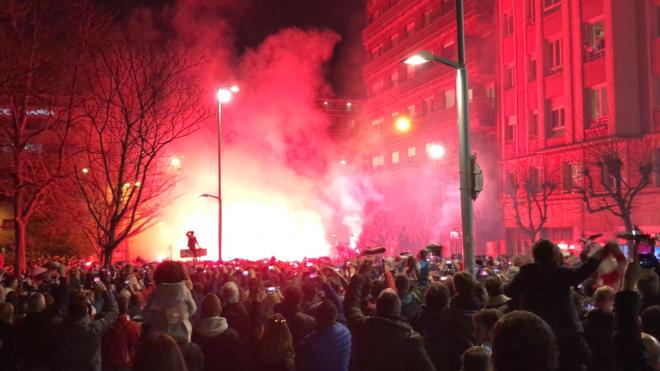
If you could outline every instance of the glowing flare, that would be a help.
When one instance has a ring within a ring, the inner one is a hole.
[[[229,90],[233,93],[237,93],[240,92],[240,88],[236,85],[232,85],[234,86],[231,86]]]
[[[171,166],[178,169],[179,168],[181,167],[181,159],[177,157],[173,157],[170,162]]]
[[[224,89],[218,89],[217,94],[217,98],[220,103],[227,103],[231,101],[232,97],[232,91],[229,89],[222,88]]]
[[[88,174],[89,173],[89,169],[85,167],[86,168],[82,168],[81,172],[84,174]]]

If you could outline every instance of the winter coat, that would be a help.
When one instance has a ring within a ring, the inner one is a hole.
[[[68,318],[53,328],[51,346],[53,362],[53,370],[101,371],[101,338],[113,323],[118,313],[118,307],[113,295],[103,290],[102,295],[104,303],[102,311],[98,319],[93,319],[88,316],[76,320]]]
[[[434,371],[435,369],[424,348],[422,337],[410,327],[407,321],[402,318],[370,317],[365,316],[359,307],[366,278],[356,274],[351,281],[344,302],[344,309],[348,324],[352,334],[353,354],[351,369],[355,371],[369,371],[373,370],[384,371],[406,370],[411,371]]]
[[[343,324],[336,323],[325,328],[318,329],[307,336],[302,340],[296,353],[296,362],[298,371],[348,371],[351,349],[351,333]]]
[[[315,323],[315,319],[299,310],[299,308],[285,305],[287,304],[283,302],[280,307],[281,313],[284,316],[288,323],[292,336],[294,347],[298,346],[304,337],[311,333],[314,329]]]
[[[241,338],[242,339],[247,339],[250,335],[250,320],[247,309],[245,307],[240,301],[235,303],[227,304],[223,307],[222,313],[222,317],[226,319],[229,327],[234,330],[237,331]]]
[[[584,320],[585,338],[589,346],[592,353],[589,370],[596,371],[606,371],[613,370],[614,362],[613,342],[612,341],[614,321],[613,313],[609,313],[597,308],[589,312],[586,316]]]
[[[464,351],[473,345],[472,324],[472,319],[473,311],[447,307],[442,309],[424,306],[415,326],[417,331],[421,333],[423,337],[426,351],[432,362],[438,370],[449,371],[458,371],[461,367],[461,362],[460,358]]]
[[[155,292],[151,296],[143,314],[144,323],[148,325],[148,331],[160,331],[168,334],[176,341],[180,343],[190,342],[192,333],[192,327],[190,319],[195,313],[197,308],[190,291],[183,281],[178,283],[163,283],[158,285]]]
[[[640,371],[650,371],[654,370],[646,364],[644,352],[644,347],[641,338],[641,327],[639,319],[640,305],[640,300],[639,296],[635,291],[625,290],[617,293],[615,298],[614,315],[615,320],[614,327],[614,341],[616,371],[627,371],[631,370]]]
[[[136,355],[137,346],[141,333],[141,327],[137,322],[131,321],[128,315],[120,315],[107,332],[103,338],[102,347],[103,362],[104,368],[112,369],[131,368]]]
[[[218,316],[199,319],[195,324],[192,337],[192,342],[199,345],[204,355],[204,369],[207,371],[217,370],[218,371],[239,371],[244,369],[245,356],[242,342],[238,332],[228,326],[227,320],[223,317]]]

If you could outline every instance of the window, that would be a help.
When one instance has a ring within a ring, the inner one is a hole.
[[[405,30],[408,37],[412,35],[414,33],[415,29],[415,23],[414,21],[407,24]]]
[[[540,168],[530,167],[528,170],[528,180],[527,178],[528,183],[527,185],[529,190],[533,193],[538,193],[540,190]]]
[[[396,46],[398,44],[399,38],[399,34],[397,33],[395,33],[390,36],[390,43],[392,46]]]
[[[415,105],[413,104],[414,105],[409,105],[406,109],[406,113],[408,117],[413,118],[411,117],[415,117],[416,113]]]
[[[470,103],[473,99],[473,89],[469,88],[468,89],[468,101],[470,101]]]
[[[454,107],[455,103],[455,92],[453,89],[444,92],[444,108],[449,108]]]
[[[572,192],[573,189],[578,186],[581,178],[582,172],[580,164],[564,162],[562,165],[562,188],[563,192],[568,193]]]
[[[393,117],[393,118],[398,116],[400,114],[398,113],[400,112],[396,111],[391,113],[391,117]]]
[[[503,13],[502,26],[503,28],[502,33],[505,38],[510,36],[513,35],[514,31],[514,20],[513,15],[511,11],[508,11]]]
[[[384,157],[381,155],[372,158],[372,167],[376,167],[383,166],[384,164]]]
[[[656,186],[660,187],[660,148],[656,148],[653,152],[653,162],[654,168],[655,182],[655,186]]]
[[[408,79],[412,79],[415,75],[415,66],[413,65],[406,65],[406,78]]]
[[[430,113],[432,109],[433,101],[433,97],[426,97],[422,102],[422,106],[421,104],[422,110],[421,115],[425,115]]]
[[[393,152],[392,151],[391,157],[393,165],[394,164],[399,163],[399,152],[397,151]]]
[[[424,13],[424,24],[425,26],[430,24],[433,19],[433,14],[432,9],[427,9]]]
[[[614,177],[610,172],[607,166],[603,166],[600,168],[601,172],[600,174],[601,180],[601,184],[606,188],[612,188],[615,182],[615,178]]]
[[[554,100],[556,101],[551,102],[548,127],[548,136],[553,137],[558,136],[562,136],[565,124],[565,116],[564,107],[560,104],[558,100]]]
[[[508,116],[504,132],[504,138],[506,142],[510,142],[514,141],[515,137],[516,127],[516,117],[514,116]]]
[[[660,6],[656,8],[656,36],[659,37],[660,37]]]
[[[605,36],[604,25],[602,21],[588,25],[586,29],[587,33],[585,36],[584,50],[584,54],[585,60],[591,60],[603,55],[605,47]]]
[[[536,56],[529,56],[528,65],[528,81],[535,81],[537,77],[537,65]]]
[[[380,93],[383,89],[383,81],[384,80],[380,79],[376,81],[371,85],[371,92],[372,94],[376,94]]]
[[[457,49],[454,45],[455,43],[454,39],[449,38],[444,41],[443,45],[443,49],[441,55],[447,58],[452,58],[456,55],[457,51]]]
[[[383,123],[384,123],[384,119],[385,118],[381,117],[377,119],[376,119],[371,122],[371,126],[376,129],[380,129]]]
[[[529,24],[533,24],[535,21],[535,8],[534,4],[535,0],[526,0],[526,22]]]
[[[408,147],[407,153],[408,157],[415,157],[416,155],[416,147],[410,147],[409,149]]]
[[[444,103],[445,105],[445,102],[444,93],[438,93],[434,99],[433,98],[432,111],[435,112],[445,108]],[[658,96],[660,96],[660,92],[659,91]]]
[[[496,96],[495,89],[495,85],[494,83],[490,83],[486,85],[485,90],[485,94],[487,99],[491,100],[495,100]]]
[[[549,10],[554,8],[558,6],[561,2],[561,0],[543,0],[544,8],[545,10]]]
[[[531,138],[536,137],[538,134],[538,114],[536,110],[535,110],[531,112],[530,111],[528,118],[529,123],[528,126],[528,136]]]
[[[398,70],[390,73],[390,86],[395,86],[398,82],[399,74]]]
[[[586,127],[596,126],[605,122],[608,113],[607,102],[607,91],[605,86],[587,89],[586,88],[585,97],[587,100],[587,107],[588,111],[585,116],[587,121],[586,123]]]
[[[513,88],[514,84],[514,75],[513,66],[507,66],[505,67],[504,76],[504,87],[505,89],[509,89]]]
[[[561,38],[560,39],[552,40],[546,43],[546,58],[547,74],[551,74],[557,72],[561,69],[563,63],[562,42]]]
[[[511,191],[515,190],[517,184],[516,175],[514,172],[507,172],[505,175],[504,184],[506,190]]]

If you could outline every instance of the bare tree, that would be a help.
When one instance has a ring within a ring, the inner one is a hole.
[[[586,151],[586,161],[583,172],[584,178],[584,185],[574,189],[581,197],[589,213],[596,213],[604,211],[611,213],[622,220],[627,231],[631,231],[633,227],[632,218],[632,211],[636,198],[642,190],[650,184],[653,168],[653,162],[649,151],[641,140],[633,139],[617,139],[593,146]],[[599,179],[595,180],[590,167],[598,169]],[[636,172],[625,170],[635,168]],[[627,159],[627,164],[623,159]]]
[[[80,79],[81,68],[87,61],[90,44],[105,27],[108,17],[98,12],[88,0],[53,0],[35,1],[3,0],[0,4],[0,98],[0,166],[2,170],[0,177],[0,193],[12,202],[14,211],[15,269],[21,273],[26,267],[26,230],[32,216],[47,205],[45,198],[55,184],[69,175],[67,163],[71,155],[69,144],[78,119],[74,110],[80,101],[82,90]]]
[[[86,231],[101,251],[106,265],[111,264],[112,253],[121,242],[144,231],[153,225],[168,191],[174,184],[175,178],[165,158],[167,147],[177,140],[194,132],[207,115],[200,102],[201,91],[189,73],[196,64],[188,50],[177,44],[166,45],[161,49],[133,41],[121,35],[115,42],[96,54],[94,62],[87,74],[87,80],[91,93],[84,105],[84,112],[88,125],[83,158],[78,165],[75,178],[93,222]]]
[[[514,213],[514,219],[516,223],[529,237],[532,242],[536,241],[543,227],[548,219],[548,201],[558,188],[557,182],[553,176],[542,174],[541,169],[529,166],[525,163],[521,163],[513,174],[513,179],[508,179],[505,185],[505,193],[509,197]]]

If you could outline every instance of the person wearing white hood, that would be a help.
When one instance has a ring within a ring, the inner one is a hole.
[[[143,317],[147,332],[158,331],[168,334],[178,343],[190,343],[192,334],[192,327],[190,319],[195,313],[197,309],[189,287],[189,281],[183,267],[179,262],[166,261],[159,264],[154,273],[154,279],[156,283],[156,291],[152,294],[144,311]]]
[[[245,366],[242,342],[239,334],[236,330],[229,328],[226,318],[219,316],[222,312],[222,305],[220,300],[215,294],[207,294],[201,302],[201,317],[195,324],[192,337],[192,341],[200,346],[204,357],[204,369],[207,371],[213,370],[218,371],[228,370],[235,371],[239,371],[243,370]]]

